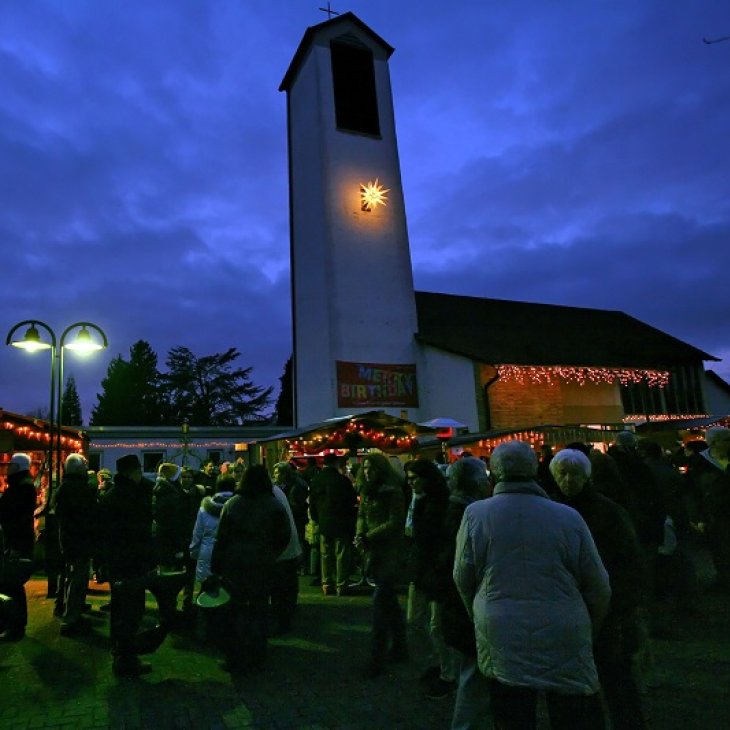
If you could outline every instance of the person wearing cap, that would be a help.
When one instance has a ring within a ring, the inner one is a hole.
[[[137,634],[145,611],[145,589],[156,566],[152,529],[152,498],[153,484],[143,476],[142,466],[137,455],[131,454],[117,459],[115,481],[100,499],[100,522],[109,574],[111,589],[110,635],[113,660],[113,671],[119,676],[137,676],[150,671],[151,666],[139,660],[140,646]]]
[[[97,524],[97,492],[95,483],[90,485],[87,474],[87,463],[83,456],[75,453],[67,456],[62,480],[55,497],[56,516],[58,521],[60,545],[65,565],[65,594],[64,598],[65,610],[60,628],[61,634],[68,635],[75,633],[86,627],[82,614],[85,606],[91,558],[95,547]]]
[[[5,549],[21,558],[32,559],[35,544],[34,513],[36,506],[36,491],[31,473],[31,459],[26,453],[14,453],[7,467],[7,487],[0,498],[0,522],[4,535]],[[24,638],[27,621],[27,602],[24,584],[20,583],[7,582],[0,585],[0,593],[4,593],[15,601],[19,617],[17,626],[4,632],[0,637],[4,641],[16,641]]]

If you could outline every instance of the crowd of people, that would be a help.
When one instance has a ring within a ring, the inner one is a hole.
[[[335,600],[363,585],[372,586],[372,626],[369,656],[363,660],[363,677],[375,678],[394,661],[414,664],[425,697],[436,700],[454,697],[452,728],[534,728],[538,693],[543,693],[553,728],[645,728],[639,657],[648,650],[647,636],[667,629],[662,620],[669,610],[690,618],[695,605],[697,582],[686,546],[702,540],[713,558],[717,591],[730,592],[730,429],[715,427],[671,457],[657,444],[625,430],[605,453],[580,442],[537,454],[526,442],[506,441],[495,449],[488,462],[465,453],[447,468],[423,457],[404,462],[380,453],[367,453],[355,464],[331,452],[301,470],[289,462],[253,466],[205,464],[198,472],[166,462],[159,465],[154,483],[144,477],[139,459],[131,454],[118,459],[115,472],[91,473],[81,453],[67,456],[61,482],[39,510],[28,455],[15,453],[8,464],[8,487],[0,499],[0,639],[22,641],[27,620],[24,584],[30,574],[36,538],[33,518],[42,515],[48,593],[63,636],[87,630],[85,615],[89,576],[110,584],[110,637],[113,671],[122,676],[140,676],[151,669],[141,657],[156,650],[172,630],[195,629],[203,639],[221,645],[224,669],[234,674],[251,672],[265,662],[268,638],[293,630],[302,575]],[[146,591],[157,601],[156,625],[144,629]]]

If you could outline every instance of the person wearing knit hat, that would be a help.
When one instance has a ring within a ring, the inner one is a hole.
[[[151,671],[151,666],[138,658],[143,650],[149,651],[151,647],[142,645],[140,626],[145,612],[145,591],[155,566],[154,547],[152,536],[152,483],[144,477],[140,460],[136,454],[128,454],[116,460],[116,473],[113,481],[100,500],[100,535],[104,542],[104,552],[107,557],[111,595],[110,638],[114,673],[120,676],[138,676]]]
[[[94,553],[97,524],[97,489],[89,483],[87,474],[88,466],[83,454],[73,453],[66,458],[63,477],[55,498],[61,550],[65,566],[66,581],[65,590],[65,608],[60,629],[61,635],[71,635],[86,628],[86,623],[82,615],[85,606],[91,557]]]
[[[153,492],[153,534],[155,541],[159,573],[168,577],[168,590],[163,599],[166,603],[164,607],[165,613],[175,614],[179,594],[187,582],[187,572],[190,568],[189,545],[194,525],[198,502],[193,503],[193,495],[179,480],[181,469],[177,464],[167,462],[159,465],[157,478]],[[192,593],[190,593],[188,603],[192,602]]]
[[[171,482],[176,482],[181,473],[181,467],[173,463],[161,463],[158,468],[158,477],[162,477]]]
[[[15,453],[8,464],[7,477],[7,487],[0,500],[0,522],[4,535],[5,549],[14,551],[21,558],[32,559],[35,542],[34,515],[36,504],[36,489],[30,472],[31,462],[29,455],[22,453]],[[7,629],[0,637],[4,641],[16,641],[24,638],[27,621],[27,602],[24,583],[5,582],[0,584],[0,593],[4,593],[14,600],[19,613],[17,626]]]

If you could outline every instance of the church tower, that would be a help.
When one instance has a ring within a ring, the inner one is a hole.
[[[342,415],[376,409],[418,420],[415,337],[417,318],[388,63],[393,48],[350,12],[307,29],[279,89],[287,92],[292,298],[293,305],[295,421],[299,427]]]

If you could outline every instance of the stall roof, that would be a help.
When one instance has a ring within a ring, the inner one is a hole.
[[[396,430],[402,431],[407,435],[412,436],[419,434],[433,433],[435,429],[419,425],[408,420],[390,415],[383,411],[374,410],[362,413],[337,417],[320,422],[311,424],[292,430],[283,432],[264,438],[257,439],[255,443],[263,443],[296,438],[314,433],[335,431],[347,423],[352,422],[387,431]]]

